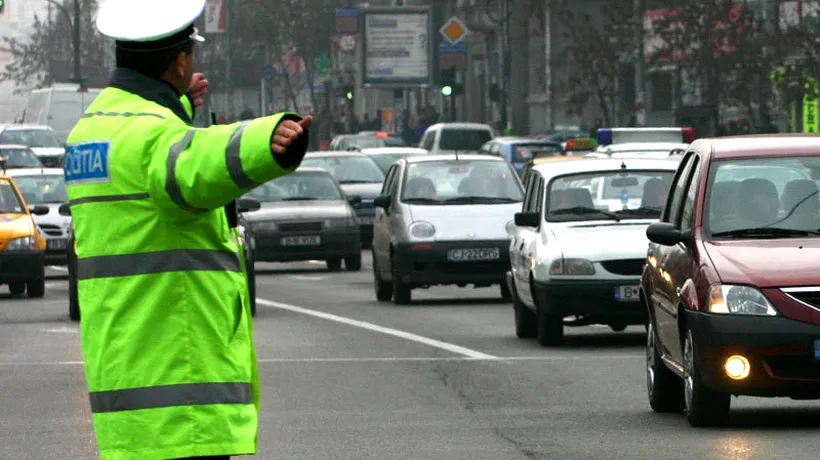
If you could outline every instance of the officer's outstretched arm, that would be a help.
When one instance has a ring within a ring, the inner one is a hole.
[[[274,155],[271,150],[272,135],[280,122],[287,119],[300,120],[298,115],[291,113],[282,113],[230,125],[217,125],[202,129],[181,125],[176,129],[162,126],[149,167],[149,178],[152,197],[162,208],[177,208],[193,213],[202,213],[222,207],[259,185],[291,172],[297,168],[307,149],[307,132],[291,145],[286,153]]]

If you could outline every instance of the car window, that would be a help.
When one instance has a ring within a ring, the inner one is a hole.
[[[436,205],[445,204],[492,204],[522,202],[524,195],[516,175],[507,163],[496,160],[460,160],[429,161],[406,165],[401,200],[407,203]]]
[[[801,236],[800,231],[816,232],[820,227],[820,200],[817,195],[820,182],[820,156],[798,157],[779,157],[716,160],[712,163],[707,186],[703,230],[705,235],[721,238],[725,237],[732,238],[731,232],[765,227],[797,232],[794,236]],[[773,236],[744,234],[742,238],[760,238]],[[787,233],[775,235],[782,237],[791,236]]]
[[[699,179],[701,166],[700,159],[698,156],[694,156],[692,161],[693,161],[692,171],[688,183],[686,193],[680,218],[677,224],[677,226],[683,230],[690,230],[692,227],[692,223],[695,205],[697,191],[700,181]]]
[[[490,153],[492,148],[494,144],[495,143],[491,141],[484,144],[482,146],[479,150],[480,152],[485,153]]]
[[[22,148],[16,149],[9,148],[0,150],[0,157],[6,160],[6,168],[42,168],[43,165],[40,159],[31,150]]]
[[[428,150],[428,151],[434,149],[435,131],[427,131],[424,135],[421,144],[421,148]]]
[[[519,163],[525,163],[536,157],[555,156],[561,156],[562,152],[559,147],[551,145],[527,144],[515,144],[511,146],[512,152],[512,162]]]
[[[327,200],[343,200],[343,196],[341,191],[330,175],[319,172],[297,172],[277,178],[258,187],[246,194],[247,197],[255,199],[261,202],[288,201]]]
[[[627,171],[613,170],[570,174],[557,177],[551,181],[549,187],[547,220],[556,222],[634,218],[655,218],[659,216],[668,191],[668,186],[663,185],[672,181],[673,171],[663,170],[633,170]],[[602,192],[601,183],[608,184],[619,189],[619,193],[614,198]]]
[[[492,135],[487,129],[457,128],[442,128],[438,146],[439,150],[456,150],[477,151],[487,142],[492,139]]]
[[[537,197],[537,183],[540,176],[538,173],[534,172],[528,175],[526,185],[526,194],[523,206],[523,212],[533,212],[537,208],[534,204]]]
[[[0,181],[0,213],[25,213],[23,205],[21,201],[10,182],[6,181]]]
[[[503,146],[499,143],[492,143],[490,148],[489,153],[496,156],[502,156],[502,152]]]
[[[667,201],[661,220],[668,223],[673,223],[677,222],[677,217],[679,216],[680,206],[684,196],[686,183],[689,176],[693,159],[695,154],[691,151],[682,161],[678,169],[671,187]]]
[[[309,167],[318,167],[327,170],[341,184],[364,183],[383,183],[385,176],[381,168],[368,156],[356,156],[334,155],[336,156],[311,157],[305,158],[302,163],[302,166]]]
[[[64,175],[38,175],[36,176],[21,176],[15,177],[15,181],[27,204],[30,205],[54,203],[64,203],[69,201],[66,190]]]
[[[390,166],[386,175],[386,178],[384,182],[381,190],[380,195],[390,195],[390,189],[392,185],[395,181],[396,172],[398,167],[395,165]]]
[[[3,131],[0,135],[0,144],[13,144],[24,145],[33,148],[61,148],[62,144],[52,131],[45,129],[13,129]]]

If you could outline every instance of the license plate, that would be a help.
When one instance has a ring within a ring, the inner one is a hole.
[[[281,240],[281,246],[304,246],[319,245],[321,244],[321,240],[320,236],[292,236],[288,237],[283,237]]]
[[[620,286],[615,289],[615,300],[622,302],[634,302],[639,301],[640,295],[640,286]]]
[[[374,217],[360,217],[359,220],[361,225],[372,225],[374,222]]]
[[[814,357],[816,361],[820,361],[820,340],[815,340],[814,343]]]
[[[449,251],[446,258],[451,261],[472,261],[495,260],[500,259],[500,252],[499,248],[472,248],[468,249],[454,249]]]
[[[47,242],[47,249],[65,249],[67,246],[67,240],[65,239],[48,239]]]

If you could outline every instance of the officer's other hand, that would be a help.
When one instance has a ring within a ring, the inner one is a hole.
[[[204,74],[202,73],[195,73],[193,75],[189,91],[193,100],[194,107],[199,107],[204,104],[204,97],[206,93],[209,83]]]
[[[288,147],[301,136],[304,135],[305,131],[313,124],[313,116],[308,116],[299,121],[285,120],[280,123],[275,130],[271,146],[271,150],[276,154],[281,154],[285,153]]]

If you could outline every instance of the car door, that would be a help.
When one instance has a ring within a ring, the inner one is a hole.
[[[387,218],[389,211],[376,206],[374,220],[374,234],[372,244],[373,254],[377,266],[383,277],[386,276],[385,270],[389,263],[390,233],[389,223]],[[398,168],[398,164],[393,164],[388,171],[380,195],[382,196],[389,195],[397,174]]]
[[[518,227],[517,239],[515,245],[517,268],[515,276],[516,289],[520,299],[525,305],[534,306],[530,283],[531,261],[536,249],[538,232],[541,226],[539,228],[523,227]],[[538,173],[533,171],[529,179],[528,189],[524,204],[524,212],[540,213],[542,209],[544,182],[543,177]]]

